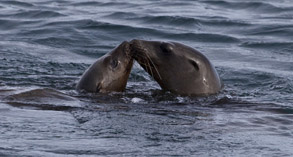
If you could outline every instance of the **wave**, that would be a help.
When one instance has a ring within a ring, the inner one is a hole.
[[[3,29],[6,28],[8,29],[9,27],[7,26],[10,26],[10,28],[19,27],[20,27],[20,25],[36,24],[40,23],[42,21],[38,20],[20,20],[4,19],[0,19],[0,27],[3,27]]]
[[[108,18],[113,18],[118,20],[118,19],[122,20],[120,19],[134,19],[134,17],[138,16],[138,14],[130,12],[126,12],[116,11],[116,12],[108,14],[108,15],[103,16],[103,17]]]
[[[99,6],[104,3],[100,2],[92,1],[88,1],[86,2],[80,2],[70,4],[73,6]]]
[[[34,39],[33,42],[44,45],[48,45],[54,47],[58,47],[57,45],[61,43],[62,43],[63,46],[61,47],[69,46],[80,43],[79,41],[73,38],[62,37],[50,36],[48,37],[41,38],[39,37],[38,39]]]
[[[203,33],[181,33],[179,34],[169,34],[165,36],[168,38],[170,38],[176,40],[185,40],[190,41],[205,42],[222,43],[238,43],[239,41],[240,40],[236,38],[231,36],[219,34]]]
[[[11,17],[22,18],[27,18],[31,19],[38,18],[51,18],[55,17],[66,16],[66,15],[53,11],[45,10],[32,10],[28,11],[24,11],[10,15],[7,15]]]
[[[8,0],[10,1],[5,0],[1,0],[3,1],[0,1],[0,4],[13,5],[13,6],[24,7],[34,7],[34,5],[30,3],[17,1],[13,0]]]
[[[134,28],[135,29],[145,29],[143,28],[138,28],[131,26],[127,25],[117,24],[110,23],[97,21],[90,19],[84,19],[86,20],[81,20],[63,21],[56,21],[47,23],[41,26],[46,27],[52,27],[63,26],[61,27],[69,26],[73,27],[77,29],[84,30],[93,30],[91,31],[100,30],[108,30],[119,31],[132,32]]]
[[[90,7],[113,7],[117,6],[120,7],[131,8],[137,6],[136,4],[127,2],[102,2],[92,1],[89,1],[85,2],[80,2],[69,4],[76,7],[92,6]]]
[[[107,2],[105,3],[104,3],[100,6],[105,6],[110,7],[117,6],[127,8],[131,8],[139,5],[136,4],[127,2]]]
[[[121,37],[125,36],[129,39],[138,38],[141,36],[163,36],[167,34],[165,32],[154,29],[155,28],[139,27],[130,25],[116,24],[112,23],[95,21],[91,20],[80,20],[82,21],[77,21],[75,28],[82,30],[95,31],[106,33],[112,32],[110,33],[114,36]]]
[[[233,20],[224,18],[214,18],[209,17],[201,18],[203,17],[195,18],[188,17],[172,16],[147,16],[140,19],[144,20],[144,23],[152,23],[167,24],[185,26],[202,26],[200,27],[209,26],[214,27],[223,26],[227,27],[244,26],[248,26],[252,25],[248,23],[243,21],[237,20]]]
[[[200,20],[193,18],[178,16],[147,16],[143,17],[137,18],[137,20],[141,20],[144,24],[163,24],[179,26],[189,26],[200,25],[201,21],[202,20]]]
[[[0,26],[1,30],[6,30],[13,29],[18,26],[21,22],[13,20],[8,20],[0,19]]]
[[[278,7],[272,4],[273,3],[259,2],[232,2],[217,0],[219,1],[202,1],[202,3],[205,3],[211,5],[228,9],[241,10],[257,12],[272,13],[278,13],[286,11],[292,11],[293,8],[291,7]]]
[[[293,35],[293,25],[275,25],[271,26],[260,26],[254,29],[248,29],[250,30],[246,32],[248,32],[247,35],[257,35],[261,36],[265,35],[272,36],[276,36],[287,37],[291,39],[291,38]]]
[[[6,103],[11,105],[15,107],[26,108],[36,108],[44,110],[50,110],[65,111],[70,110],[81,107],[80,101],[77,99],[68,95],[53,89],[49,88],[41,88],[37,89],[34,89],[14,94],[8,96],[3,99]]]
[[[258,41],[248,41],[250,42],[245,42],[240,45],[240,46],[244,47],[255,48],[266,48],[264,49],[273,48],[281,48],[283,49],[287,47],[288,48],[292,48],[293,42],[280,42],[276,41],[274,42]]]
[[[117,24],[101,22],[97,21],[89,20],[81,20],[77,21],[71,21],[68,23],[74,23],[75,27],[78,29],[82,30],[103,31],[103,32],[108,31],[113,33],[114,32],[117,34],[127,34],[128,37],[132,37],[138,38],[141,36],[155,36],[158,38],[176,39],[185,40],[189,40],[205,42],[222,42],[231,43],[238,42],[240,41],[236,38],[231,36],[218,34],[200,33],[171,33],[153,28],[143,27],[138,27],[134,26]]]
[[[212,27],[220,27],[218,26],[223,27],[245,27],[252,26],[252,24],[248,22],[239,20],[226,19],[222,19],[208,18],[207,16],[207,19],[203,20],[202,19],[200,23],[203,25],[206,25]]]
[[[221,26],[225,27],[246,26],[251,26],[252,24],[245,21],[228,19],[229,18],[217,17],[203,17],[205,16],[195,18],[195,17],[174,16],[166,16],[168,15],[160,16],[153,16],[149,15],[147,16],[143,16],[136,14],[128,12],[116,12],[108,15],[104,16],[106,18],[110,18],[120,20],[122,19],[127,20],[136,21],[142,24],[147,25],[156,24],[160,24],[185,27],[202,27],[206,26],[215,27]]]

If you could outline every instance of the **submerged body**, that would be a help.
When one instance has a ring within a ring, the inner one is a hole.
[[[222,88],[222,84],[220,79],[215,69],[208,59],[204,55],[192,48],[182,44],[174,42],[149,41],[141,40],[133,40],[129,43],[131,43],[132,54],[134,58],[154,79],[158,82],[162,89],[170,91],[177,94],[183,95],[202,96],[206,95],[215,94],[219,92]]]
[[[91,93],[100,92],[119,92],[124,91],[126,86],[127,82],[133,63],[133,59],[130,54],[130,48],[128,42],[124,42],[120,44],[120,45],[110,52],[101,57],[87,69],[85,73],[84,73],[76,86],[77,90],[83,90],[87,92],[93,92]]]

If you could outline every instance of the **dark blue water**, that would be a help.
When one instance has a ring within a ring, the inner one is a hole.
[[[242,2],[235,0],[205,0],[193,1],[189,0],[167,1],[120,1],[94,0],[90,1],[76,0],[0,0],[0,156],[204,156],[293,156],[293,15],[293,2],[289,0],[247,0]],[[125,92],[106,94],[81,94],[75,91],[75,85],[86,68],[98,58],[125,40],[135,39],[174,41],[183,43],[199,50],[207,56],[215,66],[225,85],[219,95],[203,98],[182,97],[161,91],[158,85],[138,64],[134,66]]]

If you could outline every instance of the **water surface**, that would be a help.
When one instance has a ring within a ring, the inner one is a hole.
[[[42,0],[1,0],[0,6],[0,156],[150,156],[292,156],[293,138],[293,72],[293,3],[289,0],[272,1],[248,0],[244,2],[234,0],[164,1],[120,1]],[[125,40],[138,39],[182,42],[200,51],[208,57],[215,66],[225,85],[224,89],[218,95],[202,98],[184,97],[161,91],[158,85],[138,64],[134,65],[125,93],[89,94],[75,92],[75,85],[82,74],[90,64]]]

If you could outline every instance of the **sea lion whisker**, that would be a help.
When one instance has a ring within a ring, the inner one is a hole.
[[[153,74],[151,65],[150,64],[149,60],[146,59],[147,63],[147,68],[150,70],[151,76],[152,77],[154,78],[154,74]]]
[[[153,74],[151,70],[151,67],[147,59],[143,59],[140,63],[142,63],[140,64],[144,66],[147,73],[151,73],[152,78],[153,76]]]
[[[150,64],[148,59],[149,59],[146,55],[145,50],[142,48],[137,46],[136,48],[139,49],[133,52],[133,56],[135,59],[139,58],[139,60],[137,60],[138,63],[142,65],[145,69],[147,73],[151,74],[151,78],[152,76],[154,79],[153,71],[152,73],[152,68]]]
[[[152,77],[154,78],[154,75],[152,71],[152,67],[150,63],[149,64],[148,56],[147,58],[145,53],[140,54],[137,53],[137,58],[138,56],[139,55],[140,59],[140,61],[138,61],[145,69],[147,73],[149,73],[151,76]]]
[[[162,79],[162,78],[156,66],[149,56],[147,55],[149,54],[145,53],[148,58],[148,59],[152,64],[160,79],[161,81]]]

